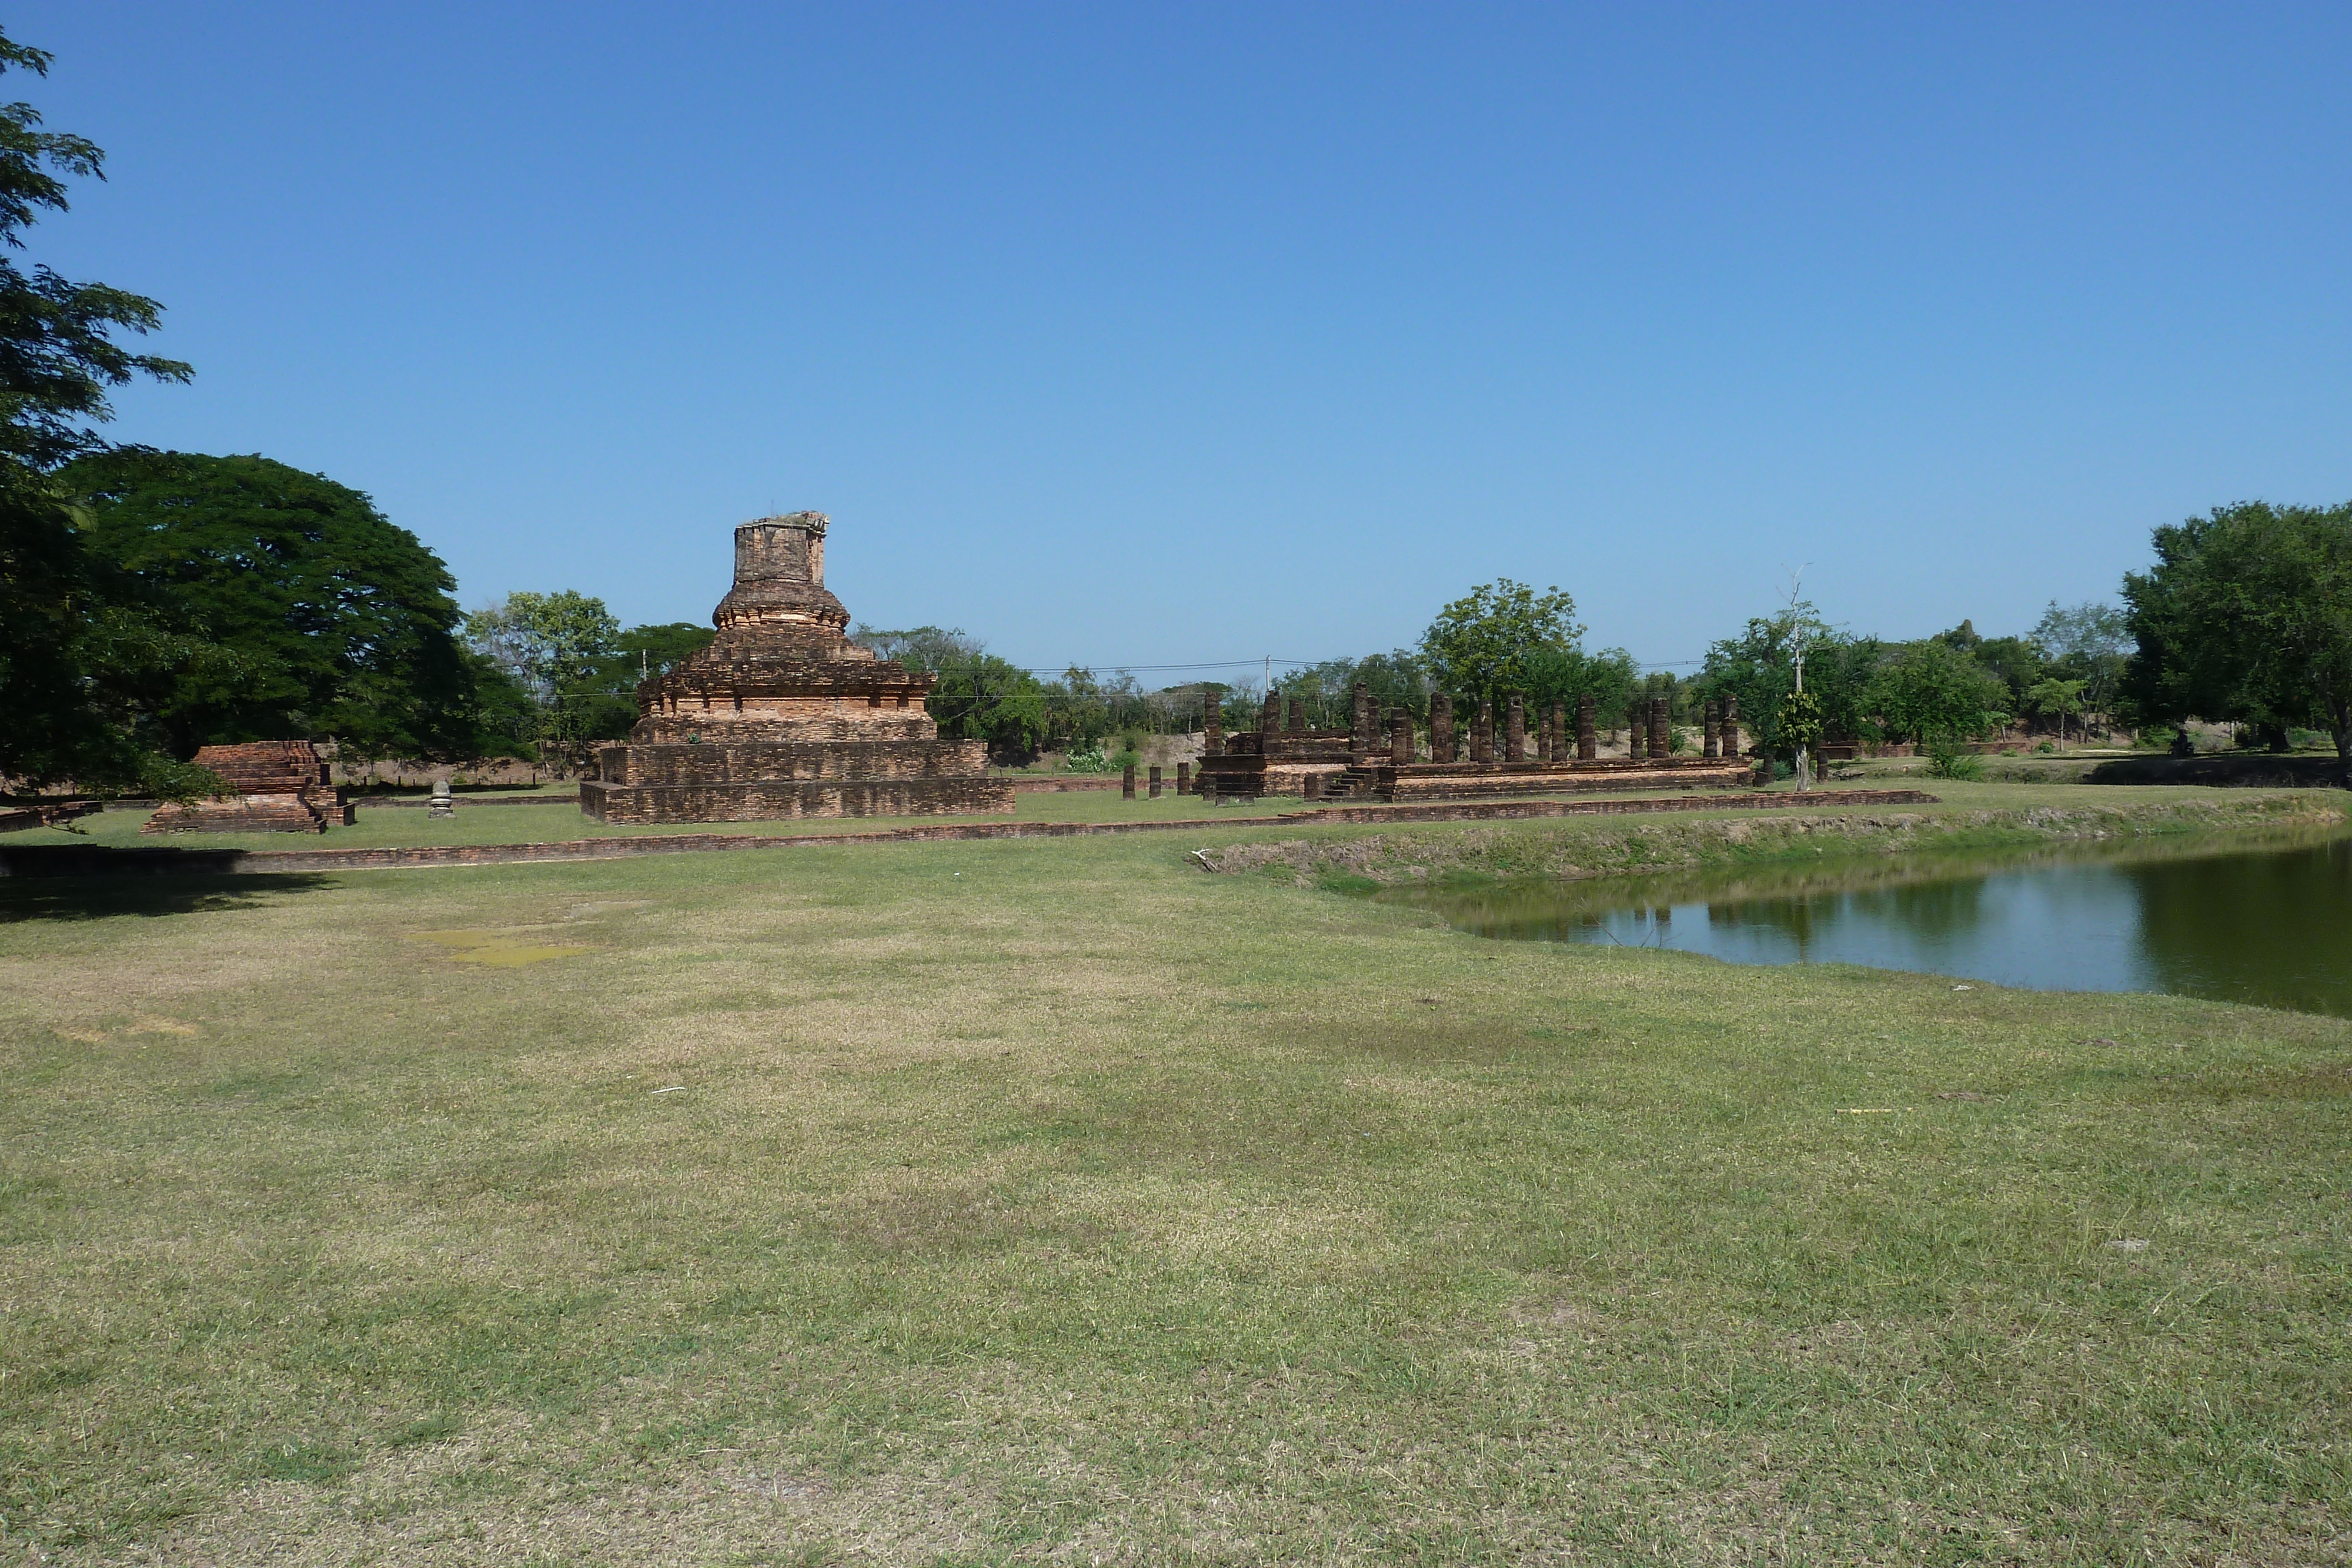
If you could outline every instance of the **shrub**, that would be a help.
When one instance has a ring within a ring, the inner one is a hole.
[[[1978,780],[1984,776],[1984,765],[1980,757],[1959,747],[1957,743],[1948,740],[1937,740],[1930,744],[1927,772],[1934,778],[1956,780]]]

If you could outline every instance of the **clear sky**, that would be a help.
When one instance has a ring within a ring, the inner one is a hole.
[[[1693,659],[1775,598],[1793,567],[1832,622],[1888,636],[2026,630],[2046,601],[2109,596],[2156,525],[2245,497],[2333,504],[2352,493],[2352,6],[979,5],[975,6],[75,4],[16,5],[8,32],[58,56],[52,78],[0,84],[109,151],[110,180],[35,229],[32,259],[156,297],[169,310],[157,350],[194,362],[194,384],[123,394],[118,438],[188,450],[261,453],[362,488],[452,563],[468,607],[514,589],[581,589],[629,620],[703,620],[727,586],[730,527],[772,509],[830,512],[829,582],[865,622],[961,626],[1032,666],[1338,656],[1411,643],[1443,601],[1500,574],[1570,590],[1590,634],[1654,664]]]

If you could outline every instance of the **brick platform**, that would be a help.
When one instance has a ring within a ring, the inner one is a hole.
[[[205,747],[197,751],[193,763],[217,774],[231,791],[226,797],[163,806],[140,829],[142,834],[204,832],[324,831],[329,825],[347,825],[354,820],[342,790],[330,784],[327,767],[309,740],[279,740]]]

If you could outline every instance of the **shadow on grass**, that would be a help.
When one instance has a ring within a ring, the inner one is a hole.
[[[104,874],[70,877],[13,877],[0,881],[0,925],[38,920],[85,920],[125,915],[161,916],[262,907],[284,895],[328,889],[341,885],[333,876],[310,873],[229,875],[135,875]]]

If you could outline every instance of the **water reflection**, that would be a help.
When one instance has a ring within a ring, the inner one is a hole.
[[[1858,869],[1780,871],[1619,882],[1536,883],[1400,891],[1382,895],[1435,907],[1458,925],[1490,936],[1670,947],[1749,964],[1835,962],[1952,975],[2042,989],[2158,990],[2352,1017],[2352,836],[2336,833],[2125,849],[2076,849],[1994,859],[1938,858]]]

